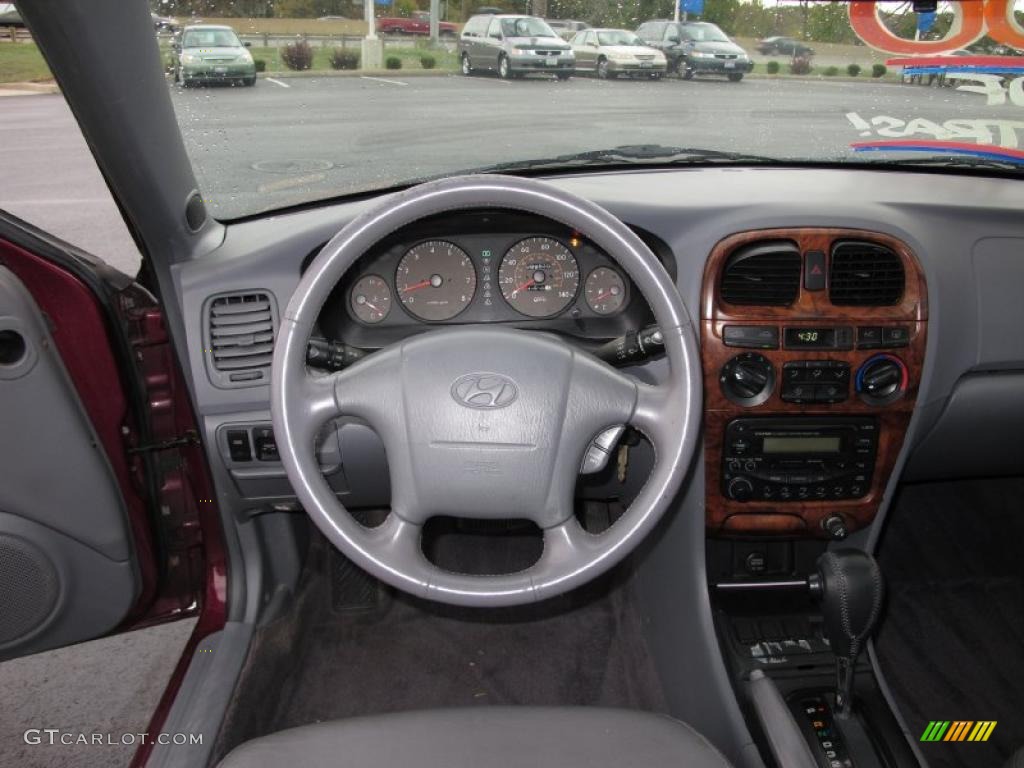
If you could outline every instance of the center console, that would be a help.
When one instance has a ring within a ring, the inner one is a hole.
[[[798,228],[741,232],[718,242],[708,259],[703,280],[701,330],[704,391],[707,569],[718,636],[751,728],[766,754],[780,764],[834,768],[891,768],[917,765],[859,644],[846,649],[826,607],[854,593],[853,589],[819,589],[821,563],[860,563],[867,556],[857,550],[828,550],[829,544],[869,525],[877,515],[906,435],[921,378],[928,324],[927,295],[923,272],[908,245],[886,234],[850,229]]]
[[[907,245],[887,235],[857,230],[804,228],[738,233],[718,243],[707,261],[702,292],[702,352],[705,390],[707,526],[712,537],[764,534],[819,538],[840,537],[868,525],[875,516],[904,439],[917,393],[927,334],[927,304],[923,273]]]

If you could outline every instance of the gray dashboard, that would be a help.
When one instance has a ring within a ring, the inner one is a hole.
[[[679,291],[696,321],[705,261],[715,243],[736,231],[780,227],[822,226],[869,229],[902,239],[916,252],[927,277],[930,331],[917,408],[897,471],[910,459],[909,475],[918,479],[956,474],[956,452],[935,451],[933,432],[945,441],[956,438],[974,456],[969,473],[984,472],[989,465],[977,453],[1000,443],[1021,420],[1021,399],[1014,394],[1024,391],[1024,304],[1017,298],[1024,281],[1024,188],[1014,180],[935,174],[833,169],[702,168],[694,169],[581,174],[550,179],[551,183],[603,205],[630,226],[660,241],[671,255]],[[227,292],[264,291],[283,309],[297,285],[305,260],[347,222],[376,201],[359,199],[228,225],[220,245],[199,259],[172,267],[186,328],[194,393],[209,445],[222,446],[225,424],[260,424],[269,421],[269,385],[216,387],[205,372],[204,310],[210,297]],[[244,510],[287,501],[288,489],[282,470],[272,460],[259,467],[257,486],[239,482],[239,468],[227,459],[214,469],[227,508]],[[349,466],[371,467],[384,457],[368,428],[349,423],[340,426],[327,463],[349,479],[335,486],[339,493],[373,493],[372,489],[355,487],[351,479],[387,474],[346,471]],[[998,450],[997,470],[1024,466],[1019,449]],[[981,415],[983,431],[971,430],[978,395],[991,399]],[[932,441],[917,461],[915,446]],[[658,377],[659,364],[647,365],[649,377]]]

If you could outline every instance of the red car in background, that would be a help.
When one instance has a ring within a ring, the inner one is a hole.
[[[408,17],[386,17],[378,19],[376,23],[378,32],[382,34],[417,35],[426,36],[430,34],[430,14],[425,11],[415,11]],[[458,31],[457,24],[441,21],[439,25],[439,36],[454,37]]]

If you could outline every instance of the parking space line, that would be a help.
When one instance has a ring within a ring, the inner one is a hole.
[[[264,78],[267,82],[271,82],[284,88],[290,88],[290,85],[279,80],[272,78],[268,77]]]
[[[369,76],[361,76],[361,79],[368,80],[390,84],[400,86],[408,86],[409,83],[401,81],[384,78]]]

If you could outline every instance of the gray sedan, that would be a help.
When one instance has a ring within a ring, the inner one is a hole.
[[[621,74],[629,76],[659,79],[666,73],[667,61],[663,52],[646,45],[632,32],[620,29],[589,29],[578,32],[570,42],[575,54],[577,72],[593,72],[600,78],[614,78]]]

